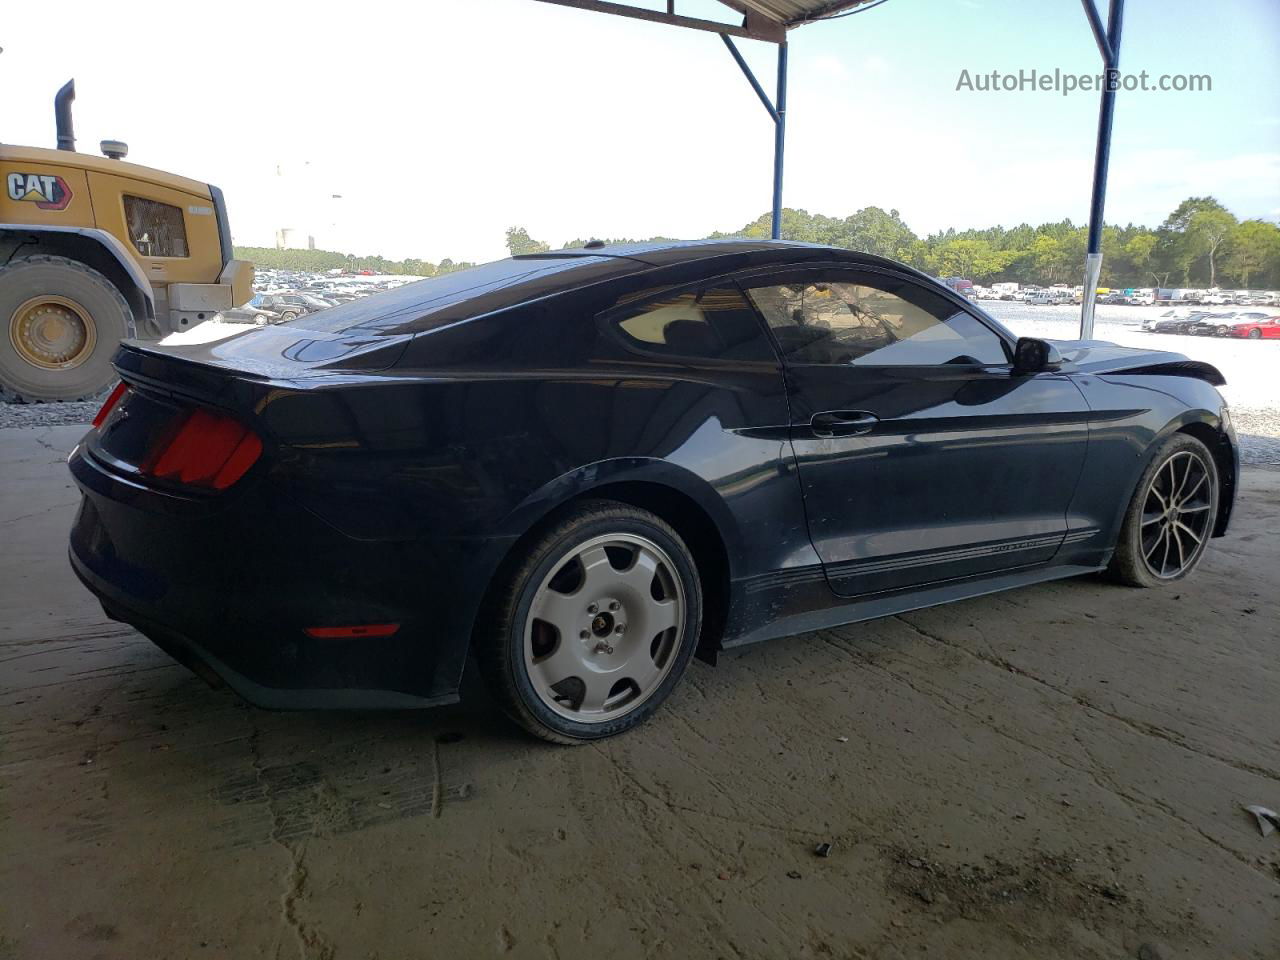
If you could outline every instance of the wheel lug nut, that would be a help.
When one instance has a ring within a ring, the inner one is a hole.
[[[587,610],[588,614],[595,615],[598,611],[598,605],[594,603],[588,605]]]
[[[580,638],[584,640],[588,639],[590,635],[589,631],[583,629],[580,633]]]
[[[619,610],[621,605],[619,601],[615,600],[610,602],[609,607],[610,611],[615,611]]]
[[[624,625],[618,624],[615,628],[615,634],[620,635],[624,633],[625,629]]]

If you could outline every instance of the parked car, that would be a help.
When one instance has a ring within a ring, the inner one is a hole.
[[[1135,293],[1129,297],[1128,303],[1135,305],[1153,305],[1156,301],[1153,293]]]
[[[254,305],[252,298],[251,301],[241,306],[222,310],[215,315],[225,321],[235,323],[250,323],[258,325],[267,325],[281,322],[282,318],[281,314],[267,308]]]
[[[1207,305],[1228,305],[1234,303],[1234,298],[1229,294],[1221,292],[1214,292],[1210,293],[1205,293],[1201,298],[1201,303]]]
[[[1188,325],[1183,332],[1193,335],[1208,336],[1226,336],[1236,316],[1232,311],[1222,313],[1210,313],[1202,315]]]
[[[300,316],[333,307],[337,303],[317,295],[306,293],[287,293],[256,297],[250,302],[261,308],[268,309],[280,315],[282,321],[288,321]]]
[[[525,729],[556,742],[586,742],[625,731],[655,712],[694,655],[1029,584],[1104,570],[1123,583],[1153,588],[1185,578],[1229,523],[1238,471],[1237,447],[1214,367],[1165,351],[1017,338],[973,303],[906,265],[842,249],[756,240],[595,247],[502,260],[214,342],[165,345],[125,341],[115,358],[121,381],[68,461],[84,498],[70,537],[72,566],[111,617],[134,625],[162,647],[256,703],[278,707],[409,707],[454,702],[470,651],[500,703]]]
[[[1239,316],[1226,333],[1227,336],[1238,338],[1259,339],[1280,339],[1280,316],[1268,316],[1260,319],[1256,318],[1243,320]]]
[[[1123,293],[1118,291],[1112,291],[1098,298],[1099,303],[1105,305],[1124,304],[1126,299]]]
[[[1185,320],[1189,315],[1187,312],[1179,308],[1175,308],[1164,311],[1157,317],[1143,316],[1140,322],[1140,329],[1146,332],[1155,332],[1154,328],[1156,324],[1162,321],[1173,320]]]
[[[1209,314],[1204,311],[1198,311],[1192,313],[1181,315],[1176,314],[1156,320],[1150,327],[1151,332],[1160,333],[1172,333],[1183,334],[1188,333],[1191,327]]]

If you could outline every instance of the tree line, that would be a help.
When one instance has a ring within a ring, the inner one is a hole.
[[[375,255],[358,256],[341,252],[313,249],[280,249],[264,247],[234,246],[234,257],[247,260],[264,269],[291,270],[320,273],[335,269],[353,272],[367,270],[381,274],[408,275],[429,277],[475,266],[474,262],[464,261],[456,262],[448,258],[437,263],[413,258],[396,261]]]
[[[842,219],[791,208],[783,209],[782,238],[841,247],[902,261],[934,276],[960,276],[982,284],[1006,281],[1046,284],[1078,282],[1082,277],[1088,229],[1069,220],[1049,224],[945,231],[919,238],[902,220],[897,210],[868,206]],[[1258,219],[1240,221],[1213,197],[1189,197],[1157,227],[1106,225],[1102,235],[1102,287],[1222,287],[1252,289],[1280,289],[1280,226]],[[446,259],[438,263],[415,259],[392,261],[379,257],[359,257],[327,251],[236,248],[236,254],[260,266],[321,272],[335,268],[431,276],[473,265]],[[506,246],[511,255],[549,252],[552,245],[532,238],[523,226],[506,230]],[[768,238],[772,228],[767,212],[736,231],[711,233],[710,238]],[[560,249],[582,248],[589,240],[580,238],[565,242]],[[607,243],[643,242],[632,238],[602,238]],[[648,241],[672,239],[652,236]]]

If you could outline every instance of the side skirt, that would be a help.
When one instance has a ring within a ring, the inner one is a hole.
[[[892,594],[876,596],[788,615],[727,639],[722,644],[722,649],[730,649],[762,641],[884,617],[1044,582],[1095,573],[1105,568],[1105,563],[1101,565],[1041,565],[995,575],[950,581],[932,586]],[[822,591],[828,599],[839,599],[822,583]]]

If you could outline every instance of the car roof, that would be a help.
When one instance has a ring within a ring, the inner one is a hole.
[[[536,299],[566,293],[597,282],[613,280],[643,272],[665,273],[662,269],[706,262],[709,274],[736,271],[760,266],[844,262],[854,265],[890,267],[938,287],[937,282],[908,266],[869,254],[816,244],[736,238],[723,238],[697,241],[660,241],[631,244],[614,244],[520,255],[408,284],[295,321],[296,325],[332,333],[353,329],[388,332],[420,332],[456,321],[496,312]]]
[[[747,255],[762,262],[819,259],[834,259],[856,261],[883,259],[842,248],[802,242],[746,238],[712,238],[701,240],[664,240],[622,244],[607,244],[585,248],[575,248],[514,256],[516,260],[604,257],[634,260],[648,266],[664,266],[708,260],[731,255]]]

